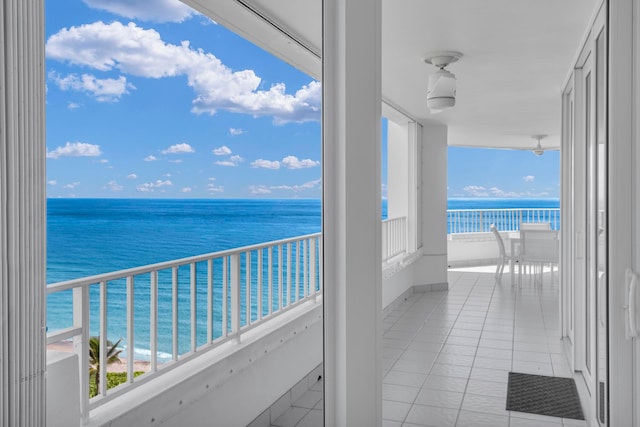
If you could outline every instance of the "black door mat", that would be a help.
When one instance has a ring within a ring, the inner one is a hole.
[[[553,377],[509,372],[506,410],[580,420],[584,420],[579,397],[575,383],[572,378]]]

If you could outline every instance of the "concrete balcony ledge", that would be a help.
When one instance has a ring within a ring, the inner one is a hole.
[[[52,427],[63,427],[76,426],[80,425],[79,377],[79,364],[77,354],[66,352],[47,350],[47,376],[46,387],[47,401],[46,399],[47,426]]]
[[[423,250],[424,249],[420,248],[414,252],[408,253],[406,252],[398,255],[384,262],[382,266],[383,272],[383,279],[386,280],[390,278],[397,273],[403,269],[408,267],[415,262],[420,259],[423,254]]]
[[[215,425],[234,426],[246,426],[274,402],[322,362],[322,306],[320,295],[317,302],[307,301],[249,331],[243,333],[241,342],[229,341],[163,373],[142,381],[139,385],[92,410],[87,426],[183,426],[202,425],[202,420],[211,420]],[[66,383],[52,384],[53,389],[63,390]]]
[[[463,233],[449,234],[447,237],[447,251],[448,267],[462,267],[488,265],[495,265],[499,255],[498,243],[491,232],[475,232],[471,233]],[[501,235],[506,244],[509,234],[509,232],[501,232]]]

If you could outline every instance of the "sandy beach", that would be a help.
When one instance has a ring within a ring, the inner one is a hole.
[[[62,341],[60,342],[47,345],[47,349],[50,350],[66,352],[73,352],[73,341]],[[127,372],[128,361],[126,358],[120,357],[120,362],[113,363],[108,365],[107,372]],[[140,371],[145,372],[149,371],[150,365],[149,361],[144,361],[136,360],[134,363],[134,371]]]

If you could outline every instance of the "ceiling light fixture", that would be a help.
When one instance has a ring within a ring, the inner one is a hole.
[[[462,53],[453,51],[436,51],[429,54],[424,61],[440,69],[429,76],[427,92],[427,106],[432,113],[436,113],[455,106],[456,98],[456,78],[454,74],[445,69],[448,65],[459,60],[463,56]]]

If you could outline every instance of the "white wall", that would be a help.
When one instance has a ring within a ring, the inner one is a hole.
[[[415,281],[414,278],[414,268],[415,264],[412,264],[403,268],[401,267],[396,269],[392,266],[383,272],[382,299],[382,310],[386,309],[391,304],[395,302],[399,297],[412,290]]]

